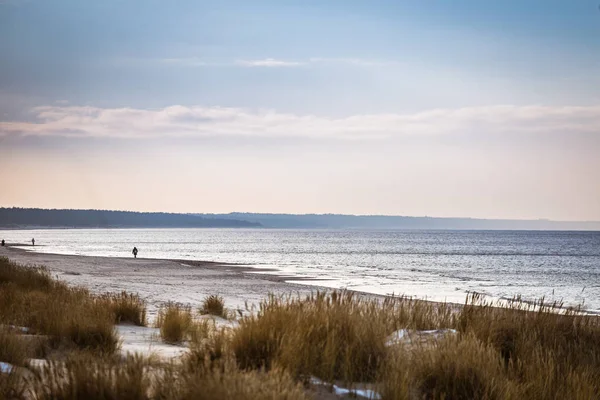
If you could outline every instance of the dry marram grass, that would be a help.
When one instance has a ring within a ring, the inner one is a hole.
[[[118,347],[118,340],[113,326],[114,318],[111,310],[85,289],[69,287],[63,283],[52,279],[46,269],[20,266],[4,258],[0,258],[0,323],[28,327],[37,333],[48,335],[52,346],[68,345],[112,354]]]
[[[227,318],[227,312],[225,308],[225,305],[223,297],[216,295],[210,295],[205,297],[200,308],[200,314],[207,314],[217,316],[224,318]]]
[[[159,309],[158,316],[156,322],[156,327],[160,329],[161,338],[167,343],[180,343],[188,338],[192,324],[192,312],[190,306],[170,302]]]
[[[145,301],[141,299],[139,295],[135,294],[131,294],[124,291],[118,294],[108,293],[100,297],[99,301],[105,302],[107,307],[111,309],[115,317],[115,322],[120,323],[127,322],[132,323],[138,326],[147,326],[146,307]]]

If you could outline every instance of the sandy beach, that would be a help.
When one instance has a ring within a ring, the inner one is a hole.
[[[20,264],[43,266],[47,267],[55,277],[70,284],[87,288],[94,293],[117,292],[125,291],[138,294],[148,303],[148,320],[153,321],[160,305],[172,301],[188,304],[194,307],[198,306],[205,296],[215,294],[223,297],[227,308],[244,311],[247,305],[256,305],[269,294],[308,293],[316,288],[311,286],[286,283],[285,277],[269,274],[267,270],[263,270],[241,265],[194,261],[163,260],[159,259],[99,257],[49,254],[34,252],[12,247],[18,245],[14,244],[0,248],[0,256],[4,256]],[[22,248],[28,245],[18,244]]]

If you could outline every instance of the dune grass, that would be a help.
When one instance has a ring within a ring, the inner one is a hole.
[[[29,327],[36,333],[50,336],[50,342],[52,346],[71,345],[81,348],[110,353],[114,352],[118,347],[118,341],[113,326],[114,318],[113,313],[86,290],[79,288],[70,288],[66,284],[52,279],[46,269],[20,266],[11,262],[5,258],[0,258],[0,269],[2,273],[2,283],[0,287],[0,323]]]
[[[545,304],[543,300],[532,304],[522,302],[517,299],[507,304],[487,302],[477,294],[468,298],[464,307],[458,311],[455,326],[459,331],[459,335],[426,345],[402,347],[390,351],[380,379],[382,399],[402,399],[417,398],[440,399],[588,399],[600,398],[600,321],[599,317],[582,314],[578,310],[566,309],[560,304]]]
[[[145,301],[141,299],[139,295],[128,293],[123,291],[123,292],[117,294],[113,293],[108,293],[100,297],[99,301],[106,303],[106,306],[110,308],[115,317],[115,323],[120,323],[127,322],[139,326],[147,326],[146,306]]]
[[[462,337],[450,337],[437,343],[426,345],[419,345],[410,349],[400,346],[390,350],[385,367],[381,370],[379,390],[383,399],[445,399],[466,400],[475,399],[498,400],[509,398],[514,395],[514,386],[504,374],[501,357],[491,346],[487,346],[472,335]]]
[[[197,369],[183,373],[178,369],[173,369],[162,375],[157,384],[154,394],[155,398],[179,400],[195,399],[200,400],[212,400],[216,399],[231,400],[307,400],[311,398],[302,386],[297,382],[286,372],[280,369],[244,371],[240,371],[234,363],[228,362],[220,362],[218,367]]]
[[[504,375],[517,384],[521,398],[600,398],[600,317],[582,314],[579,309],[565,309],[561,303],[546,304],[543,299],[535,303],[526,303],[516,300],[501,308],[475,295],[468,300],[460,315],[459,328],[464,333],[475,336],[482,342],[491,346],[504,362]]]
[[[0,399],[21,400],[30,399],[29,392],[29,386],[22,376],[17,372],[12,372],[10,373],[0,373]]]
[[[156,327],[160,329],[160,334],[163,341],[167,343],[180,343],[188,339],[189,336],[193,327],[192,312],[191,306],[170,302],[161,307],[159,310],[156,322]]]
[[[434,328],[453,323],[453,319],[446,306],[415,302],[410,300],[398,301],[394,299],[383,300],[358,296],[351,292],[334,292],[329,293],[319,292],[304,299],[289,297],[285,298],[272,296],[261,304],[258,313],[242,319],[232,338],[232,347],[241,368],[269,368],[275,363],[280,364],[297,376],[313,375],[324,380],[373,381],[386,354],[386,342],[388,335],[397,329],[408,326]]]
[[[31,345],[18,335],[4,328],[0,328],[0,361],[16,365],[24,365],[26,360],[32,357],[34,353]]]
[[[113,357],[92,356],[88,353],[76,353],[71,355],[65,361],[53,361],[46,366],[36,371],[35,379],[31,379],[31,390],[34,394],[34,398],[41,400],[49,400],[106,399],[111,400],[123,399],[138,400],[149,399],[151,378],[146,372],[147,366],[151,363],[146,359],[136,356],[129,356],[124,360]]]
[[[216,295],[210,295],[205,297],[199,310],[200,314],[207,315],[205,314],[221,317],[227,319],[227,310],[225,309],[225,305],[223,297]]]
[[[372,382],[379,387],[384,399],[426,398],[431,399],[517,399],[600,398],[600,321],[598,317],[584,315],[574,310],[566,310],[557,304],[547,305],[542,302],[530,305],[517,301],[507,304],[488,304],[481,297],[472,296],[462,308],[402,299],[368,299],[346,292],[318,293],[305,299],[272,297],[261,304],[258,313],[244,318],[231,336],[231,347],[239,367],[245,370],[281,366],[301,380],[312,375],[327,381]],[[417,344],[386,346],[387,337],[398,328],[423,329],[454,328],[459,333],[434,341]]]
[[[74,354],[62,362],[53,362],[36,372],[34,378],[30,380],[29,391],[36,400],[121,400],[157,400],[161,399],[180,400],[196,399],[251,400],[309,400],[303,388],[286,373],[280,370],[242,372],[234,364],[223,362],[216,368],[185,370],[178,363],[162,364],[137,356],[130,356],[123,360],[112,357],[92,357],[88,354]]]
[[[24,290],[29,290],[50,291],[61,285],[51,277],[49,272],[45,267],[26,268],[10,261],[7,257],[0,257],[0,285],[9,284],[13,284]]]

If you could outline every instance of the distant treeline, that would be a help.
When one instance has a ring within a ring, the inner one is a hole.
[[[0,227],[9,228],[36,227],[57,227],[90,228],[192,228],[216,227],[225,228],[261,227],[260,223],[234,219],[235,218],[223,218],[203,217],[191,214],[155,213],[120,211],[94,210],[45,209],[23,208],[0,208]]]
[[[600,231],[600,222],[592,222],[536,220],[512,220],[490,219],[457,218],[422,217],[373,215],[309,214],[304,215],[288,214],[231,213],[227,214],[197,214],[204,217],[234,219],[239,219],[259,223],[264,227],[277,228],[316,229],[322,228],[335,229],[410,229],[470,230],[589,230]]]

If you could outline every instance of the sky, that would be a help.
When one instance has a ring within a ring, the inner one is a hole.
[[[376,214],[422,216],[600,221],[600,11],[597,0],[444,0],[433,1],[333,0],[198,1],[132,0],[0,0],[0,206],[216,213],[237,211],[258,212]]]

